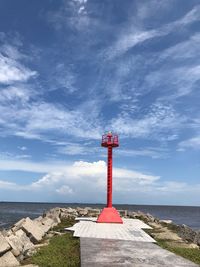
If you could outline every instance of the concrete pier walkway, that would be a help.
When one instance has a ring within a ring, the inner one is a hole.
[[[161,248],[157,245],[152,243],[146,242],[139,242],[123,240],[102,239],[98,238],[80,238],[81,248],[81,267],[118,267],[122,266],[141,267],[195,267],[200,266],[191,262],[168,251]]]
[[[123,219],[124,224],[96,223],[96,218],[77,218],[78,223],[77,223],[72,227],[66,229],[74,232],[73,236],[80,237],[81,253],[81,267],[117,267],[121,266],[144,267],[195,267],[199,266],[156,245],[156,241],[141,229],[150,229],[152,228],[140,220],[134,219]]]

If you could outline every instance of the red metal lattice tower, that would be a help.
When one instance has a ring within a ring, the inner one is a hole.
[[[97,223],[123,223],[123,222],[117,210],[113,207],[112,206],[112,149],[119,146],[118,135],[110,133],[109,131],[109,133],[103,135],[102,137],[102,141],[101,145],[102,147],[106,147],[108,150],[107,169],[107,207],[104,208],[99,216],[97,220]]]

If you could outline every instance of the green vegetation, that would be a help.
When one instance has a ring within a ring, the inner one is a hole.
[[[195,263],[200,264],[200,249],[198,248],[191,248],[188,243],[180,242],[182,243],[173,240],[167,239],[161,239],[157,237],[156,238],[157,234],[162,233],[162,232],[164,228],[161,227],[162,228],[146,229],[145,228],[145,232],[146,232],[154,238],[159,246],[172,252],[189,260]],[[173,223],[173,225],[167,224],[169,225],[164,225],[162,224],[163,227],[165,226],[173,232],[176,233],[176,227]]]
[[[149,223],[148,219],[144,216],[140,215],[138,215],[133,218],[138,219],[143,221],[143,222],[148,224]]]
[[[72,237],[72,233],[68,232],[61,235],[55,236],[51,238],[49,244],[46,246],[40,248],[32,257],[28,262],[29,263],[35,264],[41,267],[76,267],[80,266],[80,245],[79,238]],[[64,220],[57,226],[52,230],[62,232],[65,227],[69,227],[73,225],[75,223],[74,219],[70,218]]]
[[[183,247],[173,244],[174,243],[166,240],[156,240],[159,246],[170,251],[187,259],[194,262],[195,263],[200,264],[200,249],[196,248],[189,248]]]
[[[74,218],[75,217],[69,217],[67,218],[62,220],[60,224],[59,224],[53,228],[53,231],[64,232],[65,232],[64,228],[70,227],[74,225],[76,222]]]
[[[179,226],[173,223],[169,223],[161,222],[161,225],[164,227],[166,227],[170,230],[175,233],[178,233],[179,229]]]
[[[80,266],[79,245],[79,240],[78,238],[74,238],[71,233],[67,233],[61,236],[56,236],[51,239],[49,245],[44,247],[40,248],[37,253],[32,256],[31,262],[38,265],[42,267],[75,267]]]

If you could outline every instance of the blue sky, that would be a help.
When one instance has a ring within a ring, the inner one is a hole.
[[[37,0],[21,1],[1,0],[0,7],[0,201],[100,202],[105,202],[106,174],[106,150],[100,147],[101,135],[106,131],[111,130],[119,134],[120,147],[114,150],[114,191],[113,198],[114,203],[200,205],[200,111],[199,107],[200,99],[200,4],[198,0],[170,0],[166,1],[152,0],[145,1],[95,0],[41,1]]]

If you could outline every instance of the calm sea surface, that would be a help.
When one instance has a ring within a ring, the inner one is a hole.
[[[35,218],[41,215],[45,211],[51,208],[56,207],[86,207],[101,208],[105,205],[91,204],[77,204],[73,203],[69,204],[53,203],[26,203],[4,202],[0,202],[0,228],[6,228],[10,226],[22,218],[25,217]],[[139,210],[147,213],[147,212],[161,219],[170,219],[177,224],[185,224],[191,227],[196,230],[200,230],[200,207],[182,206],[164,206],[142,205],[114,205],[118,209],[126,209],[132,211],[137,211]]]

